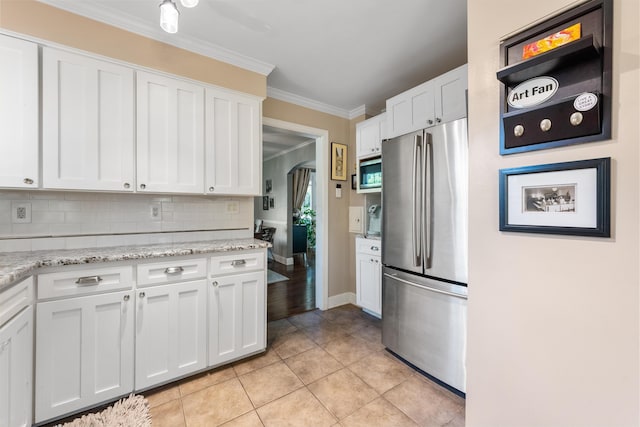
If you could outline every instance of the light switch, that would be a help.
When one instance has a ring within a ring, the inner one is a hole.
[[[362,234],[364,231],[363,224],[364,208],[361,206],[349,206],[349,233],[355,233]]]

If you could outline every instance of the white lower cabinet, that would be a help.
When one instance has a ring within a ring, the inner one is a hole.
[[[137,309],[136,326],[135,390],[141,390],[202,369],[206,367],[206,279],[151,287],[137,290],[136,301]]]
[[[380,252],[380,241],[361,238],[356,238],[356,304],[374,315],[381,317],[382,307],[382,266]]]
[[[37,303],[35,421],[40,422],[104,402],[126,394],[133,390],[134,327],[133,323],[134,307],[133,290],[63,299],[55,301]]]
[[[32,382],[33,360],[33,308],[29,306],[0,328],[0,427],[21,427],[32,426],[32,397],[33,389]]]
[[[219,365],[266,349],[266,325],[265,302],[266,298],[265,271],[260,271],[212,278],[209,288],[209,366]]]

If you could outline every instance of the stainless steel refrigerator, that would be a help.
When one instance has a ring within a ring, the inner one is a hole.
[[[466,375],[465,362],[466,353],[468,220],[468,152],[467,119],[462,119],[384,141],[382,145],[383,213],[382,239],[383,287],[383,344],[390,350],[435,378],[460,391],[465,392]]]

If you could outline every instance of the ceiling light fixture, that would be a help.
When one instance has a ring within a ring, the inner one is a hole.
[[[160,6],[160,25],[163,30],[171,34],[177,33],[178,27],[179,12],[174,0],[163,0]],[[198,5],[199,0],[179,0],[183,7],[188,8],[192,8]]]
[[[171,0],[164,0],[160,5],[160,25],[162,29],[168,33],[172,34],[177,33],[178,29],[178,21],[179,13],[176,4]]]

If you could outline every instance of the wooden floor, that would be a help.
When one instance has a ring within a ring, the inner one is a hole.
[[[268,268],[273,271],[283,275],[289,278],[289,280],[273,283],[268,285],[267,296],[267,320],[272,321],[281,319],[304,312],[315,309],[316,305],[315,300],[315,253],[310,251],[307,255],[307,266],[304,265],[304,259],[302,255],[294,255],[294,265],[286,265],[270,260],[268,264]]]

